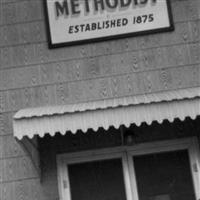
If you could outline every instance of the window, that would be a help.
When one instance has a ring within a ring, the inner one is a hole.
[[[200,165],[199,161],[200,155],[197,141],[194,137],[189,139],[183,139],[160,142],[148,143],[137,145],[133,147],[128,146],[112,148],[108,149],[57,155],[58,171],[58,176],[60,200],[180,200],[195,200],[200,198],[200,187],[199,176]]]
[[[152,199],[165,199],[169,200],[172,199],[191,200],[195,200],[195,198],[191,174],[190,172],[189,159],[187,150],[179,150],[179,151],[159,153],[156,153],[148,155],[142,155],[133,157],[138,191],[139,199],[143,200]]]
[[[72,199],[79,200],[79,199],[84,200],[91,200],[96,199],[94,200],[107,199],[126,200],[126,196],[125,191],[123,176],[122,160],[119,157],[114,159],[100,160],[96,161],[80,163],[72,164],[68,165],[68,170],[71,193]]]

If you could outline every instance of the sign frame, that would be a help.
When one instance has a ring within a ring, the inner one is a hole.
[[[47,2],[49,0],[43,0],[44,10],[45,20],[47,36],[48,45],[49,49],[51,49],[69,46],[87,44],[97,42],[101,42],[116,39],[121,39],[129,37],[134,37],[147,35],[174,31],[175,29],[173,17],[172,12],[171,4],[171,0],[166,0],[167,6],[168,15],[169,19],[169,27],[159,28],[157,28],[149,30],[140,31],[128,33],[124,33],[116,35],[105,36],[101,36],[97,38],[85,39],[68,42],[63,42],[54,44],[52,41],[50,26]]]

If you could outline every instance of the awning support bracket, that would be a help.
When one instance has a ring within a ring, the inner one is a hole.
[[[31,160],[32,164],[36,171],[38,176],[40,179],[41,182],[41,171],[40,160],[40,156],[38,144],[38,136],[36,136],[32,139],[30,139],[26,136],[21,140],[20,140],[16,138],[17,141],[20,145],[25,151],[28,155]]]

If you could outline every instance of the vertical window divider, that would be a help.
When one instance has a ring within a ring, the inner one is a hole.
[[[124,181],[125,185],[126,193],[127,200],[133,200],[132,195],[132,190],[131,186],[130,173],[128,159],[128,155],[126,150],[125,150],[122,157],[123,171],[124,177]]]
[[[133,156],[128,150],[127,153],[127,158],[129,170],[130,176],[129,174],[131,187],[132,197],[133,195],[132,199],[135,200],[139,200],[139,198],[137,186],[136,176],[135,172],[134,163]]]

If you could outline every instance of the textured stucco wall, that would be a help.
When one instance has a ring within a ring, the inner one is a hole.
[[[57,184],[52,177],[56,178],[55,169],[45,179],[48,184],[41,186],[40,181],[26,153],[13,138],[12,127],[12,115],[21,108],[82,102],[125,96],[195,87],[200,85],[200,80],[199,76],[200,70],[200,0],[172,0],[172,8],[175,25],[175,32],[156,34],[117,40],[67,47],[51,50],[47,49],[47,41],[42,0],[0,0],[0,190],[1,200],[54,200],[58,198],[57,189]]]

